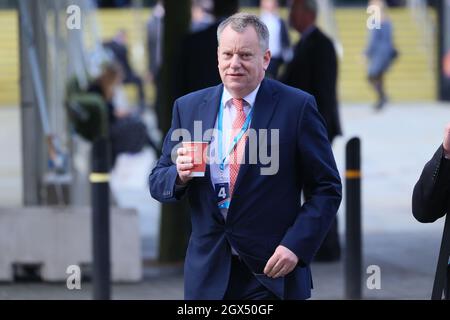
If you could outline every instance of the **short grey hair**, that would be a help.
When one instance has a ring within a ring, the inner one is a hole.
[[[225,20],[218,26],[217,33],[217,39],[220,44],[220,37],[224,29],[229,25],[230,25],[233,30],[241,34],[248,26],[253,26],[258,36],[260,47],[264,53],[269,47],[269,32],[267,27],[259,18],[259,17],[253,14],[243,13],[236,13]]]

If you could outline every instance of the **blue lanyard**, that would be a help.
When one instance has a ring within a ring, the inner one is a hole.
[[[247,116],[243,126],[238,134],[234,138],[228,152],[227,152],[225,156],[223,154],[223,137],[222,133],[223,129],[223,105],[222,101],[223,97],[222,97],[219,109],[218,120],[218,129],[219,133],[218,142],[218,153],[220,161],[219,167],[222,172],[224,169],[224,165],[225,161],[228,156],[233,150],[239,141],[243,136],[248,129],[252,116],[253,107]]]

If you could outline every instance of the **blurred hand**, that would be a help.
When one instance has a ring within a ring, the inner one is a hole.
[[[192,169],[193,165],[193,160],[191,157],[187,156],[187,152],[186,148],[178,148],[177,153],[176,166],[178,175],[177,179],[177,183],[180,184],[185,184],[190,180],[193,178],[188,176],[191,172],[190,169]]]
[[[150,83],[153,83],[154,81],[154,76],[152,72],[148,71],[145,75],[146,81]]]
[[[290,273],[294,269],[298,262],[298,257],[289,249],[281,245],[279,245],[272,256],[268,261],[264,269],[264,273],[269,277],[274,278],[282,277]]]
[[[443,145],[444,151],[446,158],[450,158],[450,124],[449,122],[446,126],[445,130],[444,137]]]
[[[120,109],[114,111],[114,115],[118,118],[124,118],[130,115],[130,112],[128,110]]]

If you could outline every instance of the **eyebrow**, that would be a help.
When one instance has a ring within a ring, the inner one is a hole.
[[[244,49],[240,49],[236,52],[239,54],[247,53],[248,54],[253,54],[253,51],[251,49],[247,48],[242,48]],[[223,48],[219,51],[224,52],[229,52],[234,51],[233,49],[229,48]]]

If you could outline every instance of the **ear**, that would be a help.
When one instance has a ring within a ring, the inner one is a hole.
[[[263,67],[264,71],[266,71],[270,63],[271,58],[271,54],[270,50],[266,50],[265,54],[264,52],[263,61]]]

